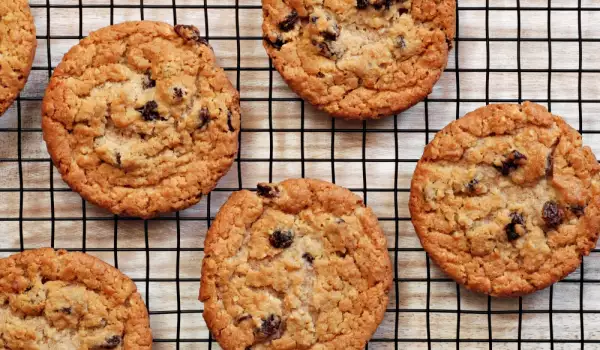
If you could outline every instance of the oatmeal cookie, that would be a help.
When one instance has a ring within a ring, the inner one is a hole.
[[[474,291],[497,296],[521,296],[549,286],[576,269],[582,260],[596,245],[600,228],[600,168],[590,148],[582,146],[581,135],[559,117],[551,114],[544,107],[526,101],[523,105],[500,104],[480,108],[445,127],[426,148],[416,168],[411,186],[410,209],[414,226],[423,246],[437,264],[454,279]]]
[[[263,25],[264,45],[276,68],[292,89],[303,98],[334,116],[352,119],[374,119],[400,112],[423,100],[430,92],[445,68],[455,32],[456,0],[262,0],[264,21]]]
[[[40,349],[57,350],[70,349],[89,350],[112,349],[135,350],[152,348],[152,339],[147,310],[133,282],[116,269],[94,257],[83,253],[71,253],[45,248],[21,253],[0,260],[0,349]]]
[[[49,153],[65,181],[86,199],[117,214],[136,216],[147,218],[165,212],[184,209],[198,202],[203,194],[210,192],[232,164],[238,147],[238,134],[240,126],[239,97],[223,70],[217,66],[213,52],[195,27],[182,25],[173,27],[165,23],[144,21],[124,23],[101,29],[91,34],[68,52],[54,72],[43,102],[43,130]]]
[[[373,212],[363,204],[360,198],[346,189],[322,181],[301,179],[285,181],[279,184],[259,184],[257,193],[242,191],[233,194],[219,212],[207,235],[203,265],[200,298],[204,303],[204,317],[210,330],[224,350],[241,349],[363,349],[383,318],[388,301],[388,294],[392,281],[392,270],[385,237]]]
[[[7,110],[16,98],[19,93],[24,87],[31,69],[37,45],[35,24],[27,0],[2,0],[0,3],[0,117]]]

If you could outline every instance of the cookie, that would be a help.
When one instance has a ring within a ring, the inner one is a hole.
[[[0,117],[9,108],[20,92],[24,87],[31,69],[37,45],[35,24],[27,0],[2,0],[0,3]]]
[[[43,134],[51,157],[65,181],[87,200],[118,214],[148,218],[160,213],[184,209],[198,202],[203,194],[210,192],[232,164],[238,148],[238,135],[240,127],[239,96],[222,69],[217,66],[212,49],[193,26],[180,25],[173,27],[165,23],[145,21],[125,23],[104,28],[92,33],[69,51],[54,72],[43,101]]]
[[[264,21],[263,25],[264,45],[276,68],[288,84],[297,94],[317,107],[336,117],[351,119],[375,119],[403,111],[422,100],[429,94],[445,68],[455,32],[456,0],[333,0],[329,1],[271,0],[262,0]]]
[[[285,181],[279,184],[259,184],[257,193],[246,191],[235,192],[222,207],[207,234],[201,281],[200,299],[204,304],[204,318],[213,335],[224,350],[267,349],[363,349],[383,318],[388,301],[388,294],[392,281],[392,270],[385,237],[372,210],[366,207],[358,196],[343,188],[323,181],[302,179]]]
[[[526,102],[521,105],[504,104],[492,105],[475,110],[444,128],[425,149],[413,176],[410,197],[410,209],[413,224],[424,248],[433,260],[450,276],[473,291],[499,296],[521,296],[547,287],[563,278],[577,268],[583,259],[596,245],[600,228],[600,168],[590,148],[582,146],[581,136],[562,119],[549,113],[543,106]]]
[[[46,248],[20,253],[0,260],[0,349],[78,349],[82,350],[119,349],[152,349],[152,340],[147,310],[133,282],[113,267],[92,256],[82,253],[71,253]]]

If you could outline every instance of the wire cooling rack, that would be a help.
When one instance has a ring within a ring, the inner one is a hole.
[[[253,189],[258,181],[277,181],[291,177],[312,177],[333,181],[360,194],[377,213],[388,236],[390,257],[394,263],[394,285],[384,321],[367,347],[373,349],[600,349],[600,255],[596,249],[572,276],[548,289],[520,299],[495,299],[472,294],[453,283],[426,257],[411,227],[407,205],[412,172],[425,144],[446,124],[473,109],[489,103],[531,100],[546,105],[583,133],[585,141],[600,155],[600,0],[458,0],[456,44],[445,73],[429,98],[403,114],[378,121],[360,123],[329,119],[293,94],[273,69],[262,46],[260,0],[30,0],[38,31],[38,51],[29,81],[22,94],[0,122],[0,257],[26,249],[47,246],[85,251],[111,263],[133,278],[149,307],[156,349],[218,349],[201,318],[202,306],[197,300],[204,235],[220,206],[232,192],[241,188]],[[197,25],[210,40],[220,62],[241,92],[243,114],[240,152],[235,164],[216,190],[191,209],[148,221],[117,217],[86,203],[63,183],[47,155],[40,128],[40,105],[48,79],[64,53],[92,30],[122,21],[143,19]]]

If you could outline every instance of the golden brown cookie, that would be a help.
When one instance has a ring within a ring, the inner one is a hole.
[[[411,187],[410,209],[414,226],[423,246],[437,264],[454,279],[474,291],[497,296],[520,296],[542,289],[563,278],[579,266],[583,255],[587,255],[596,245],[600,228],[600,168],[590,148],[582,146],[581,135],[557,116],[552,115],[544,107],[526,101],[523,105],[500,104],[480,108],[445,127],[426,148],[414,174]]]
[[[204,302],[204,320],[224,350],[305,349],[363,349],[383,318],[388,301],[388,294],[392,281],[392,270],[385,237],[372,210],[366,207],[358,196],[345,189],[323,181],[301,179],[285,181],[279,184],[259,184],[257,193],[246,191],[235,192],[221,209],[207,234],[202,272],[200,300]]]
[[[25,85],[31,69],[37,45],[35,25],[27,0],[2,0],[0,3],[0,117],[8,109]]]
[[[38,349],[57,350],[70,349],[87,350],[114,349],[135,350],[152,348],[152,339],[147,310],[133,282],[113,267],[92,256],[82,253],[70,253],[46,248],[20,253],[0,260],[0,349]]]
[[[264,45],[276,68],[294,91],[309,102],[334,116],[352,119],[374,119],[400,112],[423,100],[430,92],[444,70],[455,32],[456,0],[262,0],[264,21],[263,25]]]
[[[163,212],[181,210],[199,202],[202,195],[210,192],[230,167],[237,151],[240,124],[239,97],[223,70],[217,66],[212,49],[193,26],[171,26],[165,23],[144,21],[126,23],[104,28],[92,33],[69,51],[54,72],[43,102],[43,130],[49,153],[65,181],[86,199],[117,214],[145,217],[151,217]]]

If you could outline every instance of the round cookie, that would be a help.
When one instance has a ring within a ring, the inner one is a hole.
[[[69,51],[54,72],[43,101],[43,133],[50,155],[65,181],[86,199],[117,214],[148,218],[163,212],[180,210],[197,203],[203,194],[209,193],[231,166],[238,148],[238,134],[240,126],[239,96],[222,69],[216,65],[214,53],[195,27],[180,25],[173,27],[165,23],[144,21],[126,23],[104,28],[92,33]]]
[[[445,68],[455,31],[455,0],[333,0],[329,1],[271,0],[262,0],[264,21],[263,25],[264,45],[276,68],[294,91],[312,104],[334,116],[350,119],[375,119],[403,111],[422,100],[429,94]]]
[[[383,318],[388,301],[388,294],[392,281],[392,270],[385,237],[372,210],[364,205],[360,198],[346,189],[324,181],[302,179],[285,181],[279,184],[259,184],[257,193],[246,191],[235,192],[222,207],[207,234],[202,272],[200,299],[204,304],[204,320],[224,350],[241,349],[363,349]]]
[[[0,3],[0,117],[9,108],[20,92],[24,87],[31,69],[37,45],[35,25],[27,0],[2,0]]]
[[[582,146],[581,136],[562,119],[549,113],[543,106],[526,102],[521,105],[503,104],[480,108],[445,127],[425,149],[413,175],[410,198],[410,209],[413,224],[424,248],[435,262],[450,276],[473,291],[499,296],[521,296],[549,286],[576,269],[582,260],[596,245],[600,228],[600,168],[590,148]]]
[[[132,349],[152,349],[152,338],[147,310],[133,282],[113,267],[92,256],[82,253],[71,253],[46,248],[20,253],[0,260],[0,349],[46,349],[50,350],[69,349]]]

